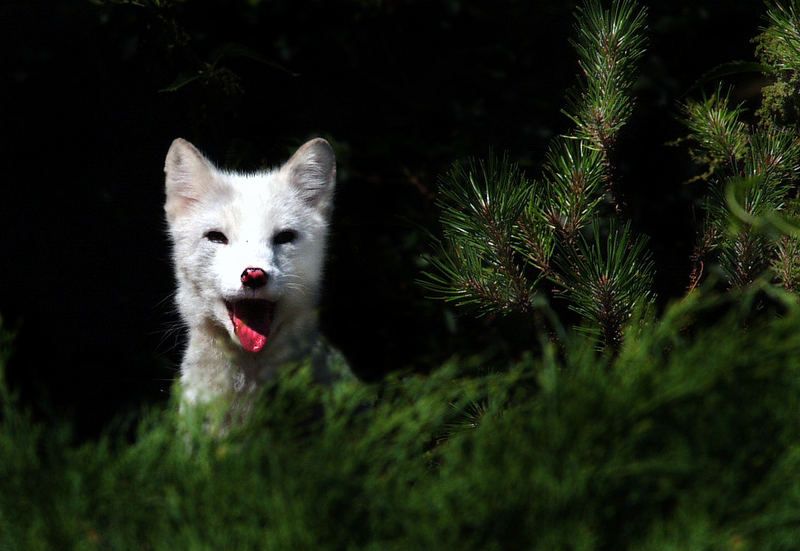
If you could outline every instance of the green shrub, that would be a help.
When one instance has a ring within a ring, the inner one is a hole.
[[[98,442],[73,445],[66,429],[44,429],[20,411],[4,389],[0,445],[0,549],[793,549],[800,536],[800,481],[800,309],[793,299],[752,290],[737,296],[705,297],[699,292],[669,308],[663,319],[629,335],[616,357],[598,353],[586,337],[570,338],[564,355],[551,350],[544,358],[526,357],[507,369],[489,369],[476,359],[455,360],[429,376],[397,376],[378,384],[342,383],[329,388],[312,387],[307,368],[288,373],[264,391],[250,419],[221,437],[208,436],[200,423],[178,423],[172,409],[151,412],[130,444],[110,434]]]

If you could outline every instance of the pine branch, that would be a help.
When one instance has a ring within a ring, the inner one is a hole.
[[[432,294],[432,298],[437,298],[463,306],[471,307],[480,315],[509,312],[518,310],[527,311],[533,295],[533,291],[520,293],[518,287],[519,283],[502,271],[497,270],[493,265],[493,259],[476,253],[472,247],[455,238],[444,244],[440,244],[438,254],[431,259],[431,270],[423,272],[423,279],[419,282]]]
[[[439,205],[442,210],[441,220],[445,236],[445,245],[440,246],[439,255],[432,260],[433,271],[425,273],[423,283],[436,297],[454,301],[458,304],[476,306],[480,313],[529,311],[537,278],[531,283],[523,271],[520,257],[517,252],[515,232],[516,224],[528,202],[532,186],[516,166],[505,156],[498,158],[492,156],[486,161],[471,160],[464,163],[455,163],[440,185]]]
[[[703,236],[717,236],[713,243],[705,237],[703,250],[697,249],[693,258],[693,272],[690,278],[690,290],[699,280],[702,258],[711,251],[717,251],[720,265],[727,277],[729,284],[736,287],[751,284],[774,260],[775,244],[761,233],[752,231],[748,226],[765,217],[781,211],[800,171],[800,142],[795,131],[768,124],[751,130],[739,118],[742,111],[742,105],[730,108],[730,89],[724,95],[720,86],[712,96],[701,102],[688,102],[683,107],[685,122],[690,131],[690,139],[695,145],[690,152],[696,161],[706,164],[708,168],[703,178],[711,176],[709,194],[705,204],[706,220]]]
[[[800,234],[796,232],[783,232],[775,246],[775,255],[772,261],[771,268],[781,286],[786,290],[796,292],[800,286]],[[789,219],[795,222],[794,226],[797,226],[796,222],[800,216],[800,200],[794,199],[787,203],[785,212]]]
[[[559,139],[554,142],[548,152],[545,165],[545,176],[547,183],[547,206],[546,216],[550,225],[562,239],[573,245],[579,232],[595,215],[605,190],[605,166],[603,154],[586,146],[584,141]]]
[[[718,227],[721,237],[718,244],[720,266],[725,273],[731,286],[740,287],[753,283],[768,267],[775,252],[775,244],[766,231],[761,231],[761,220],[782,209],[784,195],[779,187],[767,184],[765,176],[756,176],[748,178],[738,177],[725,179],[724,195],[719,190],[712,194],[714,198],[709,209],[709,218],[712,224]]]
[[[787,4],[777,3],[767,13],[766,18],[768,25],[756,39],[756,54],[764,67],[764,75],[775,81],[762,89],[762,104],[756,112],[762,126],[794,126],[800,119],[800,100],[797,95],[800,90],[800,20],[797,0],[792,0]]]
[[[646,248],[647,238],[632,235],[629,222],[619,229],[613,222],[604,243],[601,239],[601,231],[596,222],[593,226],[593,241],[589,242],[582,235],[576,249],[567,248],[559,259],[559,270],[564,279],[565,295],[571,302],[570,308],[591,324],[588,330],[598,336],[603,346],[615,349],[621,344],[624,325],[637,307],[644,306],[652,302],[653,264],[652,257]]]
[[[730,171],[735,169],[738,161],[743,158],[747,151],[748,137],[746,126],[740,119],[743,108],[741,104],[733,108],[729,107],[731,90],[723,93],[721,85],[712,95],[699,102],[692,99],[682,106],[683,121],[689,130],[689,141],[695,145],[690,149],[690,154],[696,162],[707,166],[707,171],[699,178],[706,179],[720,169]]]
[[[545,191],[540,184],[535,184],[529,202],[518,221],[515,233],[517,252],[536,270],[549,279],[558,279],[558,275],[551,266],[551,259],[556,241],[556,233],[552,222]]]
[[[768,10],[766,17],[769,25],[759,39],[767,44],[765,59],[777,70],[800,71],[800,3],[796,0],[789,0],[789,3],[776,2],[773,9]]]
[[[776,247],[776,253],[771,267],[782,287],[788,291],[796,292],[800,283],[800,239],[794,236],[784,235],[780,239]]]
[[[617,134],[632,113],[630,90],[634,82],[636,65],[644,51],[645,10],[631,0],[614,0],[607,11],[598,0],[589,0],[576,14],[576,37],[572,42],[577,52],[582,73],[578,87],[569,95],[570,105],[564,112],[577,126],[572,136],[555,139],[547,153],[542,184],[528,182],[507,159],[455,164],[441,185],[440,202],[444,239],[423,283],[436,297],[475,307],[480,314],[532,310],[532,300],[543,277],[563,289],[562,295],[576,301],[574,308],[586,318],[600,324],[603,343],[617,347],[621,338],[622,324],[643,293],[649,293],[652,266],[642,264],[642,277],[627,277],[618,261],[638,261],[646,257],[643,248],[644,240],[631,238],[629,228],[612,234],[609,240],[622,239],[618,244],[609,242],[603,251],[588,248],[581,233],[597,218],[599,207],[613,183],[610,153]],[[613,272],[600,274],[591,263],[605,263],[605,253],[611,254]],[[601,310],[593,310],[585,301],[596,302],[601,297]],[[587,298],[583,290],[593,288],[596,296]],[[632,256],[617,252],[632,245]]]
[[[796,133],[790,130],[768,126],[770,127],[756,129],[750,137],[748,142],[749,148],[743,175],[763,177],[763,185],[770,187],[770,193],[785,196],[800,173],[800,142]]]
[[[763,273],[767,266],[766,261],[769,255],[765,254],[765,250],[769,250],[769,245],[762,235],[756,233],[749,227],[737,233],[727,240],[726,246],[721,249],[720,260],[720,266],[725,273],[731,286],[736,287],[743,287],[751,284]]]
[[[609,10],[604,9],[598,0],[589,0],[584,7],[579,7],[576,13],[575,38],[570,41],[578,55],[582,76],[578,87],[568,94],[568,106],[563,112],[577,125],[575,137],[587,141],[593,148],[607,152],[613,144],[617,133],[630,117],[633,108],[630,91],[635,79],[636,67],[645,50],[646,39],[644,34],[646,11],[631,0],[615,0]]]

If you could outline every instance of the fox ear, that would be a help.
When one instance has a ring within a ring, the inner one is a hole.
[[[313,206],[326,214],[330,210],[333,191],[335,186],[336,170],[335,155],[332,148],[328,142],[320,137],[309,141],[302,146],[298,150],[287,162],[282,169],[288,176],[292,185],[297,189],[300,195],[309,205]]]
[[[181,138],[177,138],[172,143],[166,157],[164,169],[166,176],[166,196],[165,211],[170,222],[176,218],[192,204],[198,201],[208,193],[212,186],[214,167],[192,144]]]

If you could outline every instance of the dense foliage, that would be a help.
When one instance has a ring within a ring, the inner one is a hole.
[[[527,356],[509,368],[494,370],[476,360],[455,360],[430,376],[393,377],[375,385],[343,383],[330,388],[311,387],[307,370],[287,374],[265,391],[251,420],[222,437],[209,436],[199,421],[177,422],[171,413],[154,412],[140,428],[132,445],[109,437],[74,448],[67,432],[36,426],[4,393],[0,431],[0,540],[2,549],[624,549],[795,550],[800,532],[798,509],[800,454],[800,309],[792,297],[752,289],[743,295],[703,296],[700,292],[668,309],[663,319],[626,340],[615,359],[597,353],[588,339],[571,338],[566,355]],[[709,326],[704,320],[710,317],[721,321]]]
[[[745,286],[768,270],[774,280],[786,289],[795,290],[800,283],[800,233],[787,220],[800,214],[797,183],[800,172],[800,141],[798,137],[799,118],[795,106],[800,88],[800,57],[800,15],[797,2],[793,0],[785,4],[778,2],[767,13],[767,25],[756,39],[758,55],[761,63],[758,68],[771,82],[762,89],[762,101],[755,111],[756,119],[748,123],[745,103],[734,105],[730,90],[725,91],[721,85],[704,99],[687,101],[683,106],[691,155],[706,171],[697,178],[708,182],[709,195],[703,209],[705,217],[693,256],[695,265],[690,284],[694,287],[702,276],[704,263],[709,260],[720,267],[729,285]]]
[[[635,309],[646,306],[652,298],[652,262],[643,237],[633,234],[628,223],[616,223],[624,207],[614,182],[613,146],[634,108],[630,92],[637,73],[636,66],[644,51],[646,10],[629,0],[614,1],[608,9],[598,1],[589,0],[577,13],[573,43],[581,70],[579,84],[569,91],[566,115],[575,124],[570,134],[554,139],[547,154],[541,181],[529,181],[508,158],[456,164],[440,186],[441,221],[445,236],[424,283],[436,296],[464,305],[475,305],[481,313],[520,311],[525,314],[534,310],[534,297],[543,291],[568,299],[571,307],[585,321],[587,330],[597,334],[602,345],[615,348],[621,343],[623,327]]]
[[[582,328],[597,335],[600,345],[614,349],[619,346],[625,326],[636,309],[647,307],[653,296],[653,263],[644,238],[631,230],[630,222],[620,223],[625,207],[614,187],[614,146],[619,132],[633,112],[632,88],[637,63],[644,53],[646,11],[631,0],[614,0],[609,7],[590,0],[577,13],[574,44],[581,70],[579,85],[569,92],[566,114],[575,125],[571,133],[554,140],[547,155],[541,182],[529,180],[508,158],[456,164],[440,187],[444,238],[424,282],[434,295],[461,305],[477,306],[479,314],[534,311],[534,297],[543,294],[569,300],[569,308],[581,316]],[[730,92],[724,93],[721,85],[703,101],[689,100],[682,107],[692,158],[706,169],[698,179],[709,180],[709,193],[703,205],[703,227],[691,258],[694,265],[687,288],[693,289],[702,278],[706,262],[720,269],[729,286],[748,286],[765,272],[786,289],[795,290],[800,282],[800,230],[789,221],[800,212],[797,183],[800,170],[800,137],[794,103],[799,87],[800,15],[796,1],[785,6],[779,3],[767,13],[768,26],[758,38],[759,70],[774,81],[764,89],[757,122],[744,122],[744,105],[731,106]]]

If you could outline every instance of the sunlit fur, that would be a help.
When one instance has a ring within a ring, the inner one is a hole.
[[[283,166],[274,170],[244,174],[217,169],[186,140],[175,139],[166,157],[166,211],[177,283],[176,302],[189,332],[189,340],[181,368],[181,386],[186,403],[206,402],[218,396],[251,390],[272,377],[282,364],[303,354],[309,346],[316,327],[316,303],[320,286],[335,176],[335,158],[330,145],[321,138],[308,142]],[[258,353],[245,352],[236,336],[225,302],[243,298],[266,299],[277,303],[267,345]],[[269,276],[267,285],[255,290],[241,285],[241,273],[247,267],[261,267]],[[296,231],[296,238],[289,243],[273,244],[273,236],[286,229]],[[228,243],[216,243],[204,237],[210,231],[222,232],[227,238]]]

